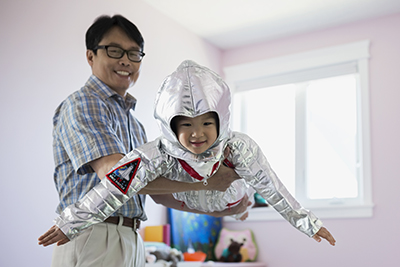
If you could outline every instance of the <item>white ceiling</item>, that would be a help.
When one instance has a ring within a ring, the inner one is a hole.
[[[227,49],[301,33],[319,30],[344,24],[396,13],[400,12],[400,0],[143,0],[152,6],[211,43],[222,49]]]

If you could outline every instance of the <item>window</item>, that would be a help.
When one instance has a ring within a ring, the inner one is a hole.
[[[226,79],[230,86],[233,94],[232,111],[232,129],[246,133],[258,143],[278,176],[299,202],[322,218],[353,217],[372,217],[372,211],[369,142],[368,85],[368,41],[355,43],[237,66],[226,68]],[[252,210],[249,219],[261,220],[281,217],[272,208],[258,208]]]

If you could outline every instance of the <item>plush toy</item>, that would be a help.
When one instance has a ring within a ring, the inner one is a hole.
[[[240,252],[240,248],[244,245],[244,243],[240,243],[232,239],[231,238],[231,243],[228,248],[224,249],[220,258],[219,261],[224,262],[241,262],[242,260],[242,256]],[[246,239],[242,240],[245,241],[245,240]]]
[[[170,248],[169,246],[153,246],[147,245],[146,247],[145,245],[146,251],[146,262],[148,263],[163,262],[171,262],[170,267],[177,267],[179,261],[183,261],[183,256],[182,252],[174,248]]]
[[[251,261],[255,261],[257,257],[258,252],[258,248],[254,238],[253,232],[249,229],[241,230],[230,230],[226,228],[222,228],[219,234],[219,236],[214,250],[216,258],[220,259],[222,255],[224,250],[230,246],[233,240],[239,243],[244,243],[240,247],[240,253],[242,257],[241,262]]]

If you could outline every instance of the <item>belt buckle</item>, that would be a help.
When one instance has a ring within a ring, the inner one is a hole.
[[[140,227],[141,222],[140,219],[135,218],[132,226],[133,226],[134,231],[137,231]]]

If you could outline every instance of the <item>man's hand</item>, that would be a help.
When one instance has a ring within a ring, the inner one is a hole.
[[[313,239],[317,241],[317,242],[321,242],[322,239],[321,238],[325,239],[333,246],[335,246],[336,241],[329,231],[324,227],[320,227],[322,228],[313,236]]]
[[[228,208],[222,211],[218,212],[213,212],[211,215],[215,217],[231,216],[232,215],[240,214],[246,211],[247,207],[251,205],[253,203],[249,201],[249,197],[246,194],[239,203],[235,206],[231,208]],[[248,216],[248,212],[247,212],[241,216],[238,220],[244,221]]]
[[[224,192],[228,189],[232,182],[238,179],[241,179],[233,169],[225,166],[222,163],[218,171],[211,177],[207,180],[208,184],[206,189],[209,190],[215,190]],[[227,158],[230,153],[230,149],[228,145],[225,150],[224,153],[224,157]],[[233,214],[241,213],[242,212],[237,212]]]
[[[62,245],[70,241],[66,235],[56,226],[54,225],[44,234],[38,238],[39,243],[37,244],[42,245],[45,247],[52,244],[57,243],[57,247],[58,246]]]
[[[228,189],[232,182],[238,179],[241,179],[234,170],[230,168],[223,165],[221,165],[218,171],[211,177],[207,180],[208,184],[208,185],[203,188],[206,190],[210,190],[225,191]]]

